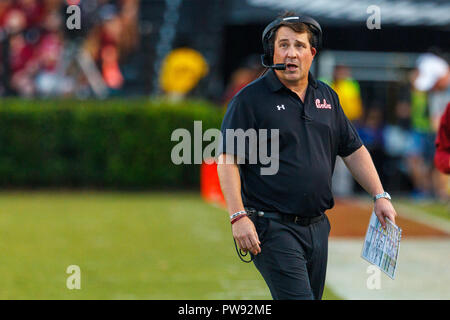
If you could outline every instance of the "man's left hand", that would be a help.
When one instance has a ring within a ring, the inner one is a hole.
[[[377,200],[376,200],[374,205],[374,209],[375,213],[383,227],[384,228],[386,228],[386,223],[385,218],[388,218],[391,222],[395,224],[395,219],[397,215],[397,214],[391,203],[391,201],[385,198],[381,198]]]

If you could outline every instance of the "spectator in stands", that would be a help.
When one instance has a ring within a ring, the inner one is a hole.
[[[245,61],[242,66],[235,70],[231,75],[231,77],[226,89],[224,95],[222,99],[222,103],[226,106],[231,99],[236,94],[244,87],[248,84],[253,81],[260,76],[264,69],[261,64],[260,55],[250,55]]]
[[[433,159],[435,150],[434,145],[435,138],[439,123],[446,106],[450,100],[450,69],[448,63],[442,58],[432,53],[427,53],[420,56],[417,62],[417,68],[412,77],[412,82],[414,89],[425,95],[427,92],[426,103],[428,107],[427,112],[431,115],[430,133],[425,136],[416,130],[414,137],[415,141],[415,146],[424,146],[422,152],[432,170],[427,170],[423,175],[423,179],[429,181],[430,174],[432,179],[434,195],[443,201],[447,201],[449,196],[446,188],[448,177],[444,175],[435,168]],[[412,164],[413,175],[417,167],[417,163]]]
[[[88,83],[80,69],[70,75],[61,74],[61,62],[64,49],[70,47],[64,41],[64,27],[61,12],[62,5],[66,2],[59,0],[1,0],[0,5],[0,58],[2,62],[0,69],[0,93],[15,94],[31,97],[37,95],[41,96],[74,94],[80,88],[85,88]],[[124,84],[125,78],[120,68],[120,62],[138,46],[138,10],[139,0],[117,0],[118,7],[112,5],[110,1],[100,0],[94,5],[101,6],[98,10],[100,19],[95,20],[93,30],[88,28],[89,33],[88,40],[84,46],[94,59],[107,86],[113,91],[120,90]]]
[[[431,117],[433,132],[437,132],[439,123],[447,104],[450,100],[450,68],[448,62],[442,58],[432,53],[427,53],[420,56],[417,62],[417,71],[413,76],[413,85],[417,90],[428,93],[428,98],[429,110]]]
[[[4,1],[0,1],[0,25],[3,26],[4,24],[4,17],[7,12],[10,8],[12,3],[12,0],[2,0]]]
[[[138,46],[137,16],[138,1],[134,0],[121,0],[121,7],[106,3],[99,9],[100,23],[90,32],[84,45],[84,49],[90,54],[98,66],[106,84],[110,89],[112,93],[119,93],[124,84],[124,76],[119,64]]]
[[[3,27],[8,35],[7,42],[8,40],[9,53],[8,55],[9,59],[10,81],[11,88],[17,93],[24,96],[31,96],[33,93],[33,86],[31,76],[27,67],[33,58],[34,50],[33,46],[27,41],[25,34],[27,23],[26,17],[23,11],[18,8],[12,8],[4,14],[4,23]]]
[[[428,105],[426,93],[418,90],[413,87],[410,94],[411,122],[411,143],[407,151],[407,163],[414,187],[412,196],[417,199],[427,198],[433,195],[433,185],[430,176],[433,170],[433,166],[432,162],[434,151],[434,135],[431,128],[431,121],[429,115]]]
[[[119,66],[119,55],[120,51],[119,44],[123,29],[122,21],[115,6],[108,4],[100,8],[100,16],[102,20],[102,25],[100,37],[100,59],[101,71],[105,82],[111,90],[119,90],[122,86],[124,81],[122,73]]]
[[[63,95],[68,95],[73,93],[75,89],[74,79],[67,75],[61,74],[58,69],[60,65],[63,54],[63,47],[64,41],[62,31],[63,22],[60,15],[56,12],[50,12],[45,18],[43,22],[43,34],[36,48],[36,58],[37,62],[35,66],[35,86],[36,94],[40,96]]]
[[[411,178],[407,163],[408,152],[413,143],[411,129],[411,110],[409,102],[405,101],[400,101],[395,107],[395,122],[385,125],[383,132],[384,153],[386,157],[383,162],[384,172],[387,182],[391,189],[401,188],[404,182],[409,182]],[[425,182],[421,180],[417,182],[417,180],[412,182],[417,186],[420,186]]]
[[[17,0],[16,2],[18,6],[26,16],[27,24],[27,28],[34,28],[39,27],[44,17],[44,6],[41,0]]]
[[[375,105],[365,110],[363,118],[357,128],[358,133],[364,144],[369,151],[376,167],[379,172],[383,172],[381,171],[384,155],[383,131],[384,127],[383,114],[381,107]]]
[[[120,54],[121,58],[128,56],[131,53],[138,47],[139,43],[138,18],[139,0],[121,0],[121,8],[120,15],[122,26],[122,30],[120,39],[119,44],[120,50]]]

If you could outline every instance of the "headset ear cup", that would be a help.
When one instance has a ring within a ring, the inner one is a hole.
[[[275,62],[273,62],[274,52],[274,42],[273,44],[275,34],[275,30],[271,30],[269,33],[269,35],[267,38],[267,59],[269,63],[267,64],[271,65]]]
[[[316,25],[310,24],[309,25],[313,35],[312,41],[313,43],[313,47],[317,49],[315,50],[320,50],[322,45],[321,32],[322,31],[315,26]]]
[[[267,59],[270,65],[272,65],[274,63],[273,60],[274,52],[274,48],[271,42],[269,42],[268,57]]]
[[[264,64],[268,66],[272,64],[270,61],[270,56],[269,56],[266,54],[265,53],[263,60],[264,58]]]
[[[320,50],[321,48],[321,44],[320,35],[316,33],[315,35],[314,33],[314,42],[316,50]]]
[[[270,40],[270,36],[268,37],[264,37],[263,43],[263,47],[264,53],[262,57],[263,57],[263,63],[266,65],[272,65],[272,57],[273,57]]]

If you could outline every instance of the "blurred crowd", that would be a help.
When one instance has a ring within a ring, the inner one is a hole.
[[[92,84],[101,85],[108,94],[118,91],[123,87],[124,79],[120,66],[130,53],[137,49],[138,41],[138,31],[137,20],[139,0],[119,0],[115,1],[99,0],[1,0],[0,8],[0,95],[16,95],[26,97],[67,96],[90,96],[93,92]],[[65,23],[72,13],[66,11],[71,4],[81,7],[79,18],[81,23],[79,30],[70,30]]]
[[[138,48],[139,44],[138,20],[139,0],[0,0],[0,96],[15,95],[25,97],[74,96],[82,98],[92,96],[106,97],[122,93],[125,81],[123,65]],[[371,155],[387,190],[399,190],[407,188],[417,199],[436,198],[444,201],[448,199],[447,178],[434,167],[435,141],[441,117],[450,99],[450,71],[448,61],[444,55],[435,52],[421,55],[416,66],[401,83],[397,83],[398,92],[393,110],[388,110],[388,106],[363,101],[359,83],[352,78],[351,69],[344,65],[335,65],[333,79],[321,79],[329,84],[338,94],[345,113],[354,124]],[[171,51],[163,60],[159,80],[162,91],[173,99],[180,99],[192,91],[209,72],[208,63],[200,52],[186,46],[182,46]],[[263,73],[259,55],[249,56],[242,66],[233,72],[220,102],[224,105],[240,90]],[[357,189],[343,162],[338,159],[334,175],[335,195],[349,195]],[[75,13],[66,11],[72,5],[80,7],[81,30],[71,30],[68,26],[68,19]]]
[[[387,184],[395,188],[400,188],[402,184],[409,183],[411,187],[411,195],[416,199],[435,199],[445,202],[449,200],[448,177],[435,167],[436,137],[440,122],[448,103],[450,102],[450,70],[449,65],[445,58],[432,53],[425,53],[418,58],[416,68],[411,71],[407,80],[400,84],[400,93],[397,98],[393,117],[391,121],[385,121],[385,116],[381,108],[367,108],[357,124],[358,131],[366,146],[370,150],[375,162]]]
[[[398,92],[393,112],[380,103],[368,102],[364,104],[361,95],[360,84],[352,78],[351,69],[344,65],[335,65],[332,79],[320,79],[328,84],[337,92],[342,106],[346,115],[355,126],[363,142],[370,152],[385,187],[388,191],[409,192],[412,197],[419,200],[435,199],[445,202],[449,200],[448,177],[435,168],[434,160],[436,136],[441,118],[450,100],[450,71],[448,61],[444,55],[440,56],[434,53],[427,53],[420,56],[416,64],[416,68],[407,74],[404,81],[395,84]],[[233,72],[223,98],[224,106],[241,89],[260,75],[263,70],[257,57],[250,56],[243,66]],[[339,196],[349,196],[359,189],[342,160],[338,157],[333,178],[333,193]]]

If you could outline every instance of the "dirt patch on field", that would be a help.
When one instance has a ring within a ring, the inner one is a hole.
[[[334,208],[328,211],[327,212],[331,226],[331,230],[330,237],[364,237],[367,229],[371,213],[372,207],[365,208],[359,204],[352,204],[352,202],[348,200],[336,200]],[[402,238],[415,237],[450,237],[450,234],[427,225],[402,217],[401,212],[398,211],[399,216],[396,220],[396,224],[402,228]]]

